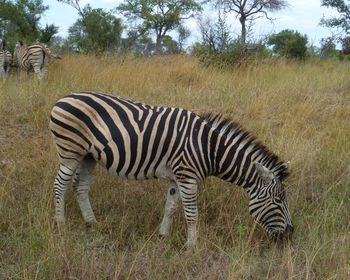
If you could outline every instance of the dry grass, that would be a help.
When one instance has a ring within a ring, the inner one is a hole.
[[[196,60],[185,57],[157,57],[149,59],[80,57],[66,58],[51,65],[48,79],[40,83],[28,77],[15,77],[0,83],[0,279],[350,279],[350,66],[345,63],[316,62],[302,63],[266,62],[249,67],[226,71],[201,67]],[[101,168],[97,170],[92,189],[92,202],[99,224],[94,229],[86,230],[72,192],[68,192],[67,225],[64,233],[59,234],[54,224],[53,181],[57,166],[57,160],[47,127],[50,109],[56,100],[69,91],[92,90],[111,92],[153,104],[184,107],[199,112],[223,112],[256,134],[258,138],[284,159],[291,161],[292,174],[287,183],[291,211],[296,229],[293,242],[289,244],[279,245],[267,240],[263,231],[255,226],[247,210],[247,198],[242,190],[210,177],[200,189],[200,238],[197,248],[187,251],[182,248],[185,238],[185,223],[180,211],[176,216],[169,239],[160,240],[157,233],[164,207],[166,182],[160,180],[146,181],[128,181],[108,176]]]

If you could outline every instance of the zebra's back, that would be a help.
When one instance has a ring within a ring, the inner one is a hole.
[[[178,108],[152,106],[118,97],[99,93],[88,92],[84,93],[74,93],[59,100],[52,109],[50,126],[61,159],[75,157],[82,157],[89,153],[98,161],[102,163],[110,172],[126,178],[141,179],[159,177],[172,179],[172,164],[179,155],[184,144],[185,137],[189,132],[190,123],[198,116],[189,111]]]
[[[46,58],[46,54],[43,47],[39,44],[35,44],[24,48],[22,52],[19,54],[18,61],[19,66],[24,68],[28,70],[34,67],[34,65],[39,65],[40,67],[43,65]]]

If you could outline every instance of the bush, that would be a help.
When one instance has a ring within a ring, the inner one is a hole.
[[[192,48],[192,55],[198,57],[203,64],[207,66],[211,65],[219,67],[226,67],[240,65],[243,63],[247,63],[255,58],[264,58],[269,57],[270,53],[264,44],[260,43],[254,43],[248,44],[243,48],[237,39],[230,44],[229,49],[222,51],[212,51],[209,47],[205,45],[200,43],[196,43]]]
[[[273,46],[273,53],[279,56],[287,57],[288,58],[305,59],[307,55],[307,46],[308,40],[306,35],[301,35],[299,32],[290,30],[284,30],[280,32],[269,37],[267,44],[270,46]]]

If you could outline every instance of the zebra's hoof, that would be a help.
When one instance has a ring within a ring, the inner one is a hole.
[[[97,221],[96,220],[92,220],[92,221],[85,222],[85,225],[86,229],[91,229],[96,223],[97,225]]]
[[[166,235],[164,234],[159,233],[158,236],[158,238],[164,240],[166,237]]]
[[[55,227],[57,230],[58,234],[62,234],[64,232],[65,228],[65,223],[61,221],[56,221],[56,227]]]

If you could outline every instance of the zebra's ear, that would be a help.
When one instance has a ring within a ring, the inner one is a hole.
[[[261,178],[262,179],[264,184],[267,185],[269,185],[272,181],[274,177],[274,175],[272,171],[271,171],[262,164],[258,162],[254,162],[255,167],[258,174]]]

